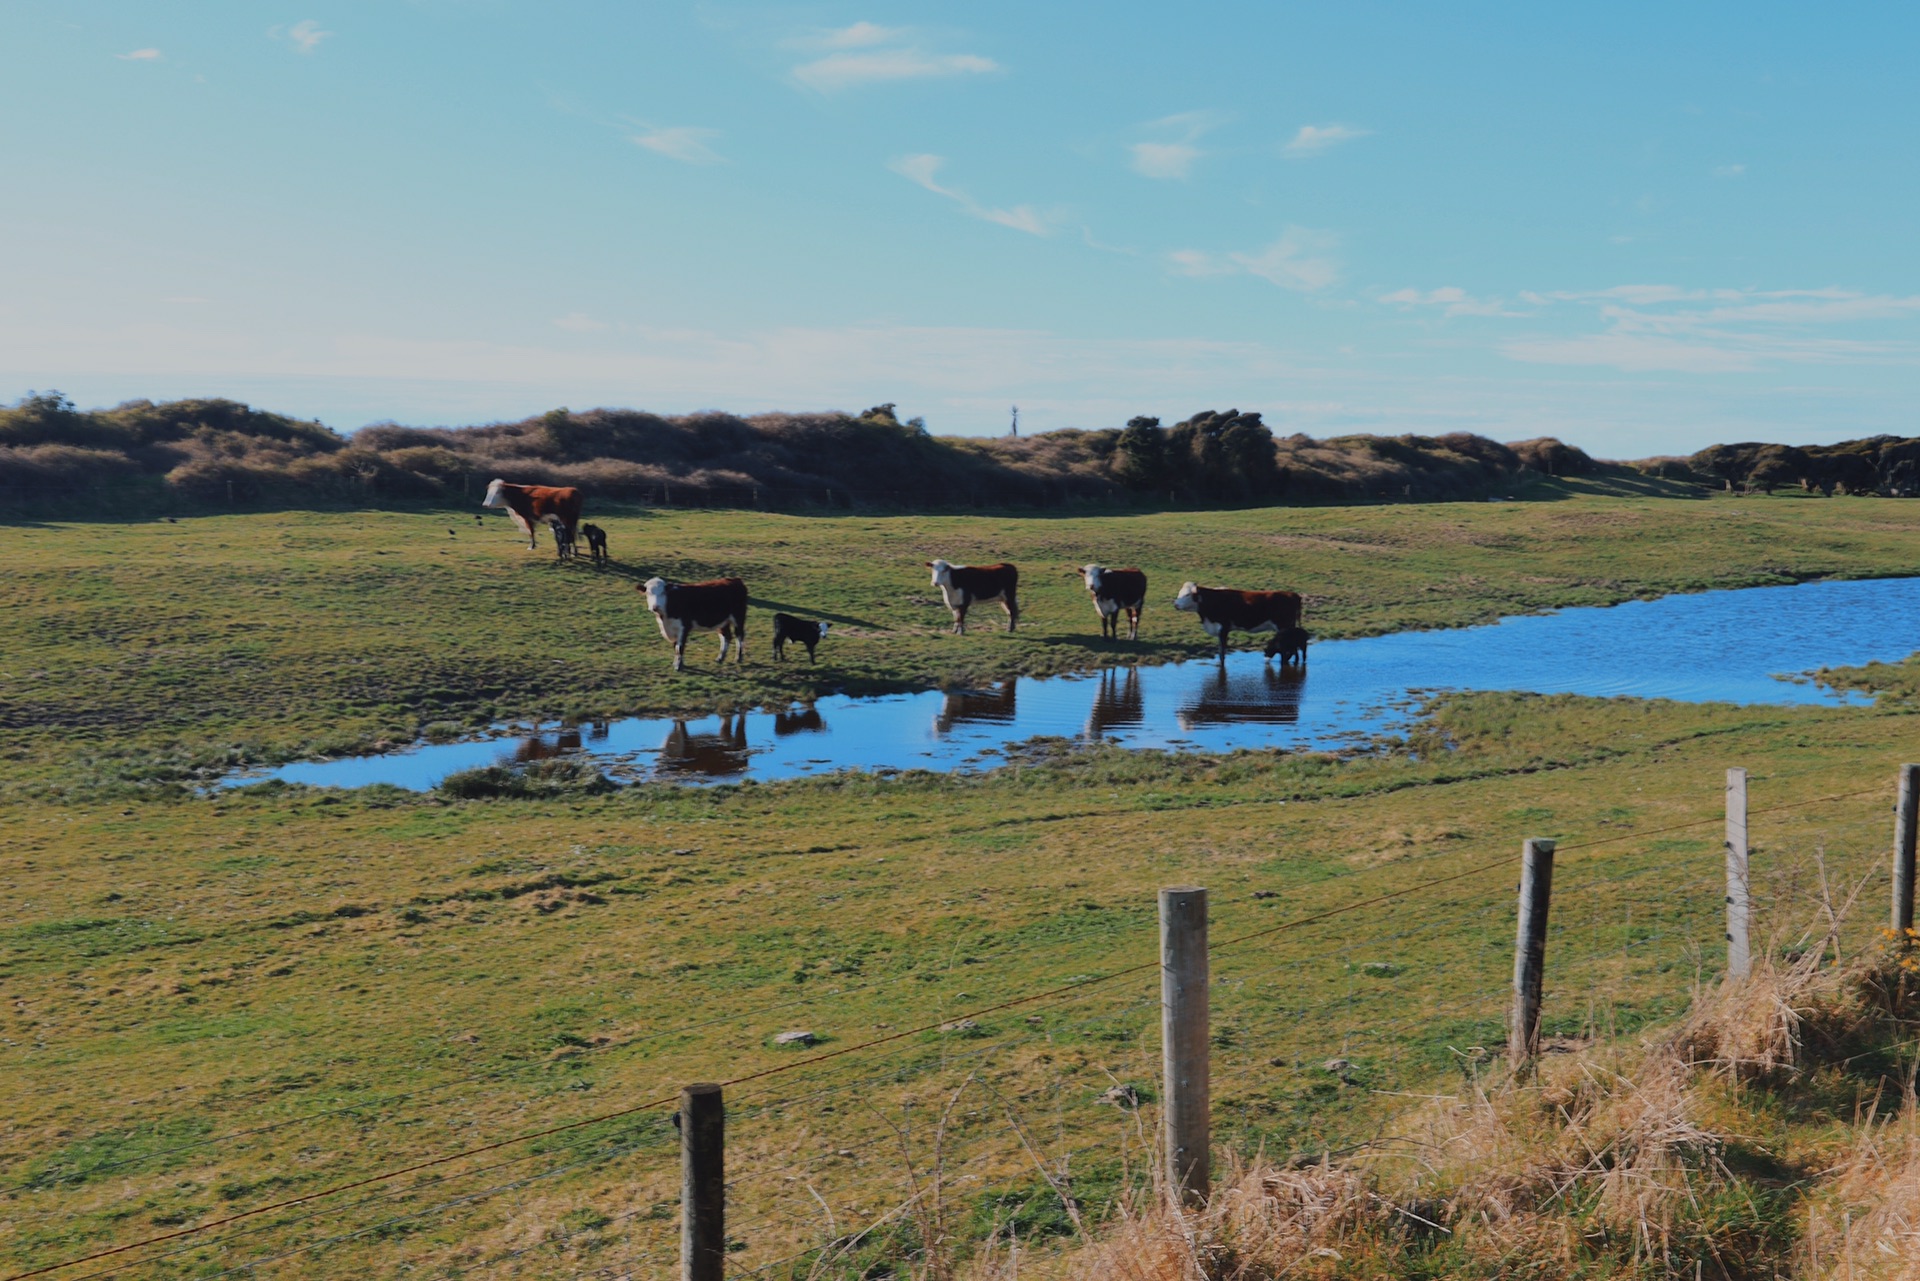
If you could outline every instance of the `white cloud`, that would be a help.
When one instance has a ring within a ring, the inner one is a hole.
[[[890,164],[889,168],[927,190],[957,203],[971,216],[1037,236],[1050,235],[1058,218],[1027,205],[1020,205],[1005,209],[982,206],[965,192],[942,185],[936,177],[946,161],[943,157],[931,154],[915,154],[899,158]]]
[[[907,33],[904,29],[883,27],[867,21],[858,21],[846,27],[824,33],[807,42],[815,47],[832,49],[865,48],[883,44],[900,42],[907,38]]]
[[[587,333],[605,330],[609,327],[606,323],[595,319],[584,313],[576,311],[554,319],[551,323],[557,328],[574,333]]]
[[[1132,169],[1143,176],[1159,179],[1184,179],[1188,177],[1192,164],[1201,154],[1200,150],[1189,143],[1181,142],[1169,143],[1142,142],[1131,145]]]
[[[1718,166],[1711,170],[1711,176],[1718,179],[1728,179],[1740,177],[1746,173],[1746,164],[1727,164]]]
[[[334,35],[331,31],[322,30],[314,19],[304,19],[291,25],[278,25],[268,30],[269,38],[286,40],[295,46],[301,54],[310,54],[316,51],[322,41]]]
[[[1281,155],[1290,158],[1304,158],[1319,154],[1339,144],[1369,135],[1372,131],[1343,124],[1334,123],[1322,126],[1306,125],[1301,127],[1291,140],[1281,148]]]
[[[1175,250],[1167,256],[1172,268],[1177,274],[1200,278],[1244,274],[1263,279],[1282,288],[1310,293],[1326,288],[1339,278],[1339,263],[1331,254],[1338,244],[1338,237],[1330,233],[1290,225],[1277,240],[1257,252],[1217,254],[1191,249]]]
[[[719,137],[719,130],[686,126],[659,127],[637,124],[641,132],[630,135],[630,140],[641,147],[672,159],[695,165],[713,165],[725,163],[725,159],[708,146],[707,140]]]
[[[136,61],[157,61],[163,58],[162,52],[156,48],[148,47],[138,49],[122,54],[115,55],[119,60]]]
[[[1202,136],[1224,123],[1227,117],[1212,112],[1196,111],[1176,114],[1150,122],[1141,127],[1155,137],[1129,146],[1134,171],[1149,178],[1179,180],[1187,178],[1195,161],[1204,153],[1196,144]]]
[[[963,54],[930,54],[916,48],[894,48],[852,53],[836,53],[796,67],[792,73],[797,80],[818,92],[829,93],[860,85],[989,73],[999,70],[999,65],[989,58]]]
[[[1418,307],[1440,307],[1445,316],[1510,316],[1521,314],[1507,310],[1501,300],[1475,298],[1459,287],[1447,286],[1424,292],[1409,288],[1382,295],[1378,301],[1406,309]]]

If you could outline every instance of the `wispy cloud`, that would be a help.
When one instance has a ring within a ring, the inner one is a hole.
[[[1460,287],[1448,286],[1424,292],[1409,288],[1382,295],[1379,301],[1406,309],[1426,307],[1439,308],[1444,316],[1513,316],[1521,314],[1510,310],[1498,299],[1473,297]]]
[[[725,163],[725,159],[710,147],[707,140],[721,136],[719,130],[687,126],[650,126],[634,122],[639,132],[630,135],[630,140],[642,148],[681,162],[696,165],[715,165]]]
[[[931,154],[915,154],[899,158],[889,165],[890,169],[929,191],[955,202],[971,216],[1037,236],[1051,235],[1058,218],[1023,204],[1008,208],[985,207],[963,191],[943,185],[938,180],[938,173],[946,165],[943,157]]]
[[[301,54],[313,54],[322,42],[336,34],[322,29],[316,20],[304,19],[290,25],[277,25],[269,29],[268,34],[270,38],[284,40],[292,44]]]
[[[1920,297],[1868,293],[1835,288],[1784,290],[1703,289],[1661,285],[1629,285],[1600,290],[1524,294],[1525,300],[1545,306],[1568,305],[1591,307],[1603,331],[1565,336],[1516,338],[1501,345],[1502,355],[1530,363],[1607,366],[1630,372],[1662,371],[1711,374],[1749,371],[1776,364],[1916,363],[1920,354],[1912,340],[1827,333],[1830,327],[1920,319]]]
[[[1225,121],[1226,117],[1210,112],[1195,111],[1173,115],[1149,123],[1142,128],[1154,137],[1130,145],[1131,165],[1135,172],[1150,178],[1166,180],[1183,180],[1189,176],[1193,163],[1204,153],[1197,145],[1199,139]]]
[[[1741,177],[1745,174],[1747,166],[1743,164],[1725,164],[1715,167],[1710,171],[1713,178],[1720,179],[1729,179]]]
[[[1290,225],[1273,243],[1256,252],[1211,253],[1192,249],[1177,250],[1168,255],[1170,264],[1177,273],[1192,277],[1212,277],[1244,274],[1266,280],[1279,287],[1302,292],[1314,292],[1330,286],[1338,279],[1340,267],[1334,254],[1339,238],[1332,233]]]
[[[794,67],[791,74],[797,82],[820,93],[831,93],[864,85],[985,74],[1001,71],[1000,65],[990,58],[974,54],[935,52],[910,29],[884,27],[864,21],[792,42],[824,54]]]
[[[156,48],[148,47],[133,50],[129,52],[115,55],[119,60],[134,61],[155,61],[162,60],[163,56],[162,52]]]
[[[1370,130],[1338,123],[1324,125],[1303,125],[1293,138],[1281,147],[1281,154],[1287,158],[1301,159],[1317,155],[1343,143],[1370,135]]]

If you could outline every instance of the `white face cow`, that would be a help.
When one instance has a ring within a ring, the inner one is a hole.
[[[655,615],[663,637],[677,646],[687,629],[685,620],[668,620],[668,581],[657,576],[648,580],[643,587],[649,610]]]
[[[1183,583],[1173,603],[1175,609],[1184,612],[1197,612],[1199,608],[1198,586],[1195,582],[1190,581]]]
[[[951,564],[943,559],[937,559],[928,563],[931,570],[931,585],[942,589],[943,593],[952,589]]]
[[[1083,566],[1082,571],[1086,588],[1097,595],[1101,590],[1104,573],[1104,567],[1097,564],[1090,564]]]

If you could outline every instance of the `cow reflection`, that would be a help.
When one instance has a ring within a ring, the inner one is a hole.
[[[582,737],[578,728],[560,730],[551,741],[538,735],[523,739],[515,748],[513,759],[516,763],[531,763],[553,759],[576,753],[582,748]]]
[[[828,726],[817,709],[813,706],[776,713],[774,717],[773,728],[776,736],[783,737],[804,733],[827,733]]]
[[[1306,677],[1305,668],[1281,667],[1264,663],[1257,667],[1244,668],[1234,673],[1223,667],[1199,682],[1176,714],[1183,730],[1209,725],[1244,723],[1294,724],[1298,721]]]
[[[1144,701],[1138,668],[1130,666],[1123,668],[1108,668],[1103,670],[1087,724],[1086,733],[1092,737],[1100,737],[1115,729],[1142,725],[1144,718]]]
[[[981,723],[986,724],[1009,724],[1015,719],[1017,678],[1008,678],[996,689],[985,689],[950,691],[944,694],[942,710],[936,717],[935,730],[944,735],[958,725]]]
[[[721,777],[744,773],[750,763],[746,729],[747,717],[743,712],[719,717],[719,728],[714,732],[696,733],[688,731],[687,722],[676,720],[660,751],[657,768],[661,773],[696,774],[712,777]]]
[[[591,742],[604,742],[610,738],[611,721],[596,721],[590,723],[588,730],[588,737]]]

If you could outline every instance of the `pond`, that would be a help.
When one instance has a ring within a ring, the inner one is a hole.
[[[975,769],[994,766],[1007,746],[1041,735],[1107,740],[1128,747],[1216,752],[1255,747],[1333,748],[1404,730],[1423,696],[1443,690],[1502,690],[1760,704],[1839,704],[1866,700],[1819,686],[1803,675],[1814,668],[1900,660],[1920,647],[1920,579],[1883,579],[1708,592],[1505,619],[1487,626],[1314,643],[1307,670],[1281,668],[1254,649],[1230,655],[1224,668],[1210,660],[1047,678],[1011,678],[977,689],[863,698],[832,696],[786,710],[683,718],[634,718],[549,729],[526,727],[473,741],[417,746],[380,755],[295,763],[226,780],[233,787],[272,778],[318,786],[353,787],[382,782],[425,791],[456,770],[584,754],[618,781],[770,780],[842,770]]]

